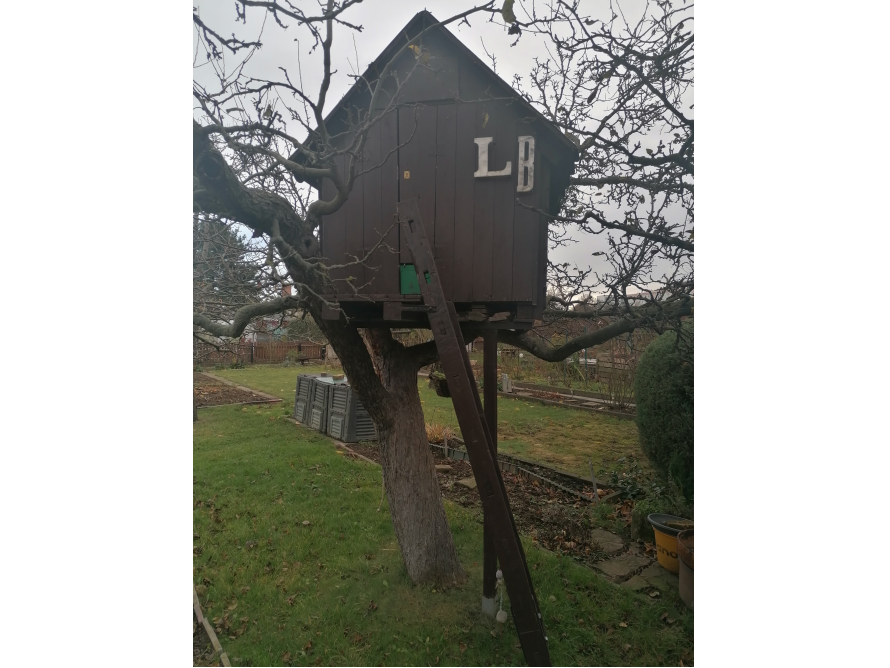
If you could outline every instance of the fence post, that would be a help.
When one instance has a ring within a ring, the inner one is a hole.
[[[250,355],[250,364],[252,365],[254,362],[254,352],[255,342],[251,342]]]

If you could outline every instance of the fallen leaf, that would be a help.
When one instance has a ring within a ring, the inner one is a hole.
[[[619,627],[623,628],[627,628],[628,627],[627,623],[623,622],[620,622],[619,625]]]
[[[308,651],[312,649],[312,645],[311,641],[309,641],[303,646],[303,650],[306,651]]]
[[[631,645],[629,644],[625,644],[623,648],[624,648],[625,651],[629,650],[631,647]]]
[[[467,645],[463,643],[460,643],[459,645],[459,649],[461,653],[464,653],[467,649]]]
[[[660,596],[660,592],[656,590],[650,593],[650,597],[655,598]]]
[[[309,526],[311,524],[310,521],[306,520],[305,519],[302,523],[303,526]]]

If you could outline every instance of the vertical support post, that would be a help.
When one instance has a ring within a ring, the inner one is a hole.
[[[493,447],[493,456],[496,462],[497,448],[497,329],[485,329],[483,333],[484,416],[488,425]],[[497,562],[495,549],[494,534],[490,525],[490,518],[486,515],[484,519],[483,544],[483,579],[482,606],[483,612],[494,618],[497,612],[495,603]]]
[[[586,348],[584,349],[585,367],[584,381],[585,383],[585,390],[588,390],[589,363],[588,354],[588,349]],[[587,325],[585,322],[584,331],[586,337],[587,331]]]

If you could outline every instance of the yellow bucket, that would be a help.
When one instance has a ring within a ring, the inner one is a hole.
[[[662,514],[649,514],[648,519],[654,530],[656,544],[657,560],[662,567],[675,574],[679,574],[678,546],[677,535],[681,530],[693,527],[693,522],[684,518]]]

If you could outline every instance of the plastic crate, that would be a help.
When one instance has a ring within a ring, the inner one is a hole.
[[[311,395],[314,382],[321,374],[299,374],[297,378],[293,418],[301,423],[309,423],[309,408],[311,404]]]
[[[353,389],[347,385],[333,387],[330,394],[328,409],[328,424],[327,433],[334,438],[344,442],[353,442],[369,440],[377,440],[376,429],[370,416],[361,403]]]
[[[328,425],[328,412],[330,403],[331,393],[334,388],[346,384],[345,378],[337,380],[328,375],[319,375],[313,382],[310,393],[310,400],[308,410],[308,418],[307,422],[311,428],[323,433],[327,433]]]

